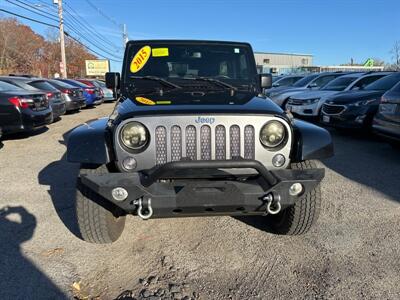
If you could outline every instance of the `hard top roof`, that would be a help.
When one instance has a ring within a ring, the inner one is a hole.
[[[132,40],[128,41],[128,44],[150,44],[154,43],[154,44],[158,43],[169,44],[194,44],[199,45],[203,44],[224,45],[234,45],[251,46],[249,43],[245,42],[226,41],[208,40],[191,40],[175,39],[177,40],[171,39],[155,39],[153,40]]]

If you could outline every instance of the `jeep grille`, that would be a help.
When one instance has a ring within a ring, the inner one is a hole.
[[[241,158],[260,161],[269,169],[277,169],[272,164],[273,156],[278,153],[284,155],[287,159],[285,165],[280,168],[286,168],[290,162],[290,153],[292,141],[292,137],[290,125],[282,119],[271,115],[248,115],[242,114],[226,115],[219,114],[206,116],[190,115],[163,115],[141,116],[126,120],[119,124],[115,131],[114,137],[116,156],[120,170],[124,170],[121,162],[128,157],[134,157],[138,163],[135,171],[148,170],[158,165],[162,165],[171,161],[190,160],[228,160]],[[132,121],[141,122],[147,128],[149,135],[148,146],[142,151],[130,151],[121,145],[120,138],[120,132],[125,124]],[[272,120],[280,120],[285,126],[289,134],[285,146],[276,150],[265,148],[259,140],[259,135],[263,125]]]
[[[230,151],[230,155],[229,159],[234,159],[240,157],[242,143],[244,148],[244,159],[255,159],[255,131],[253,125],[246,125],[242,134],[239,125],[231,125],[228,130],[229,132],[229,138],[227,142],[226,136],[227,128],[223,125],[219,125],[214,128],[214,135],[210,126],[206,125],[202,125],[198,132],[195,126],[190,125],[183,129],[178,125],[174,125],[168,129],[164,126],[157,126],[155,129],[155,156],[156,164],[159,165],[168,162],[169,152],[172,161],[178,161],[182,159],[182,149],[185,148],[186,152],[186,158],[196,161],[199,156],[201,160],[211,160],[213,156],[218,160],[223,160],[227,159],[226,150],[228,145]],[[184,132],[184,143],[182,137],[182,132]]]

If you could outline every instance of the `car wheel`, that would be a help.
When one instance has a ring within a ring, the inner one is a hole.
[[[76,196],[76,213],[77,223],[82,239],[88,242],[99,244],[111,243],[117,240],[120,236],[125,226],[125,216],[121,210],[98,194],[94,192],[81,183],[78,177]],[[89,174],[105,174],[110,172],[104,164],[96,168],[85,168],[81,166],[80,175]]]
[[[319,185],[308,193],[304,195],[293,205],[281,211],[279,214],[267,216],[269,225],[273,233],[287,235],[298,235],[306,233],[316,221],[318,219],[321,203],[321,196],[320,187]],[[317,167],[314,161],[303,161],[301,162],[291,164],[291,169],[300,169],[298,170],[313,169]]]

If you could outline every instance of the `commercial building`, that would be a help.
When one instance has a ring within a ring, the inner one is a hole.
[[[257,68],[259,73],[268,73],[277,74],[292,73],[296,72],[299,68],[304,67],[309,67],[313,66],[313,55],[309,54],[301,54],[281,53],[259,52],[255,52],[255,57]]]

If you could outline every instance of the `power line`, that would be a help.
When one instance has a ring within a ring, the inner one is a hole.
[[[97,10],[98,13],[112,23],[116,26],[117,26],[117,28],[121,29],[121,24],[118,24],[114,19],[110,17],[101,10],[94,4],[89,0],[85,0],[90,6]]]
[[[78,40],[72,36],[67,32],[65,32],[66,37],[67,36],[79,44],[84,47],[88,50],[99,56],[110,60],[111,61],[118,62],[122,62],[122,60],[117,60],[109,58],[93,50],[87,46],[82,43]]]
[[[84,40],[85,40],[93,46],[98,49],[105,53],[106,53],[111,56],[115,58],[119,58],[112,53],[97,45],[91,41],[83,35],[81,33],[70,26],[68,26],[70,30],[74,32],[77,35]]]
[[[81,22],[76,18],[68,11],[64,8],[64,11],[77,21],[80,25],[77,27],[83,27],[87,32],[97,36],[101,41],[100,43],[112,44],[115,49],[107,48],[111,51],[118,50],[118,52],[120,52],[119,48],[116,47],[111,41],[104,38],[93,28],[93,30],[89,30],[89,29],[86,25]],[[76,29],[76,27],[72,25],[72,24],[77,25],[71,20],[66,22],[66,20],[64,21],[65,25],[70,27],[72,31],[74,31],[78,34],[80,34],[80,30]],[[31,7],[34,9],[42,12],[43,11],[34,6],[26,3],[20,0],[12,0],[22,3]],[[44,1],[39,1],[44,4],[48,7],[52,8],[53,7],[47,5]],[[44,15],[36,12],[33,12],[40,15],[46,17],[48,17]],[[94,45],[93,41],[89,41],[87,38],[86,40]],[[59,20],[55,19],[49,18],[52,20],[57,21]],[[114,55],[106,51],[105,52],[111,55]],[[99,42],[98,38],[95,42]],[[104,51],[102,48],[96,47],[98,48]],[[11,3],[9,0],[5,0],[7,1]],[[18,4],[12,3],[16,5]]]
[[[105,51],[111,55],[114,55],[115,50],[109,47],[106,47],[107,44],[97,39],[92,35],[88,34],[84,34],[86,33],[80,31],[76,26],[80,27],[74,23],[74,25],[71,24],[73,23],[65,22],[64,21],[65,26],[78,35],[82,38],[91,43],[91,44],[95,44],[99,43],[101,45],[105,47]],[[111,53],[108,52],[111,51]]]
[[[37,23],[48,26],[53,28],[57,28],[58,30],[58,26],[45,22],[35,19],[28,17],[0,8],[0,11],[5,13],[8,14],[24,19]],[[112,61],[118,62],[122,62],[122,60],[117,60],[108,58],[107,56],[103,55],[87,46],[72,36],[67,32],[64,34],[79,44],[84,47],[91,52],[101,57],[108,59]]]
[[[58,26],[44,22],[34,19],[18,14],[12,12],[4,9],[0,9],[0,11],[4,12],[5,13],[19,17],[23,19],[30,20],[30,21],[38,23],[49,26],[50,27],[57,28],[58,30]]]
[[[115,49],[116,50],[120,51],[121,48],[116,46],[113,42],[108,39],[98,32],[94,27],[89,24],[86,24],[80,21],[78,17],[80,17],[81,18],[78,12],[71,7],[68,3],[65,3],[65,6],[64,10],[73,20],[68,20],[72,24],[74,19],[75,22],[80,24],[79,26],[86,30],[87,32],[97,36],[99,39],[108,44],[111,44]],[[67,6],[69,8],[67,9],[66,9]]]
[[[49,17],[48,15],[42,14],[41,11],[34,7],[33,6],[34,10],[31,9],[23,6],[14,2],[13,2],[9,0],[5,0],[8,2],[14,5],[31,12],[33,13],[41,16],[56,22],[59,21],[55,18]],[[24,4],[24,5],[31,6],[21,1],[17,0],[14,0]],[[40,12],[36,12],[39,11],[40,11]]]
[[[103,43],[106,45],[110,45],[108,48],[112,51],[118,50],[116,51],[120,52],[120,48],[119,48],[111,41],[107,39],[94,30],[84,24],[66,9],[63,10],[71,17],[67,20],[65,20],[65,24],[68,26],[72,27],[76,26],[83,29],[85,32],[91,35],[94,40],[95,38],[97,42]]]

